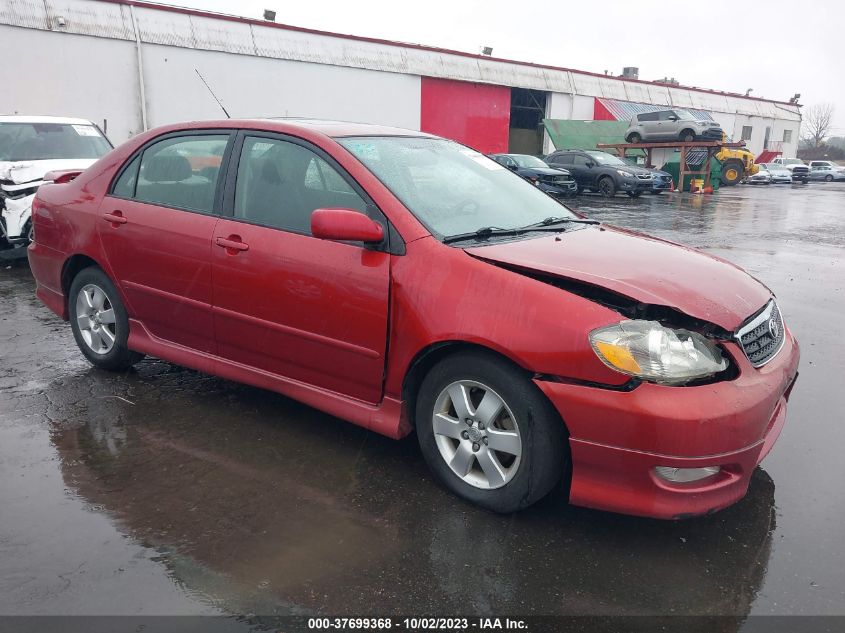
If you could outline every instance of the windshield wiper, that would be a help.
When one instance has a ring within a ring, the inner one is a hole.
[[[481,228],[475,231],[448,236],[442,240],[444,244],[463,241],[471,239],[484,240],[494,236],[517,236],[532,232],[549,231],[559,231],[559,228],[554,228],[555,225],[564,224],[587,224],[596,225],[601,223],[596,220],[552,216],[539,222],[520,227],[508,229],[490,226]]]
[[[443,243],[446,244],[472,239],[482,240],[494,236],[506,235],[511,236],[519,235],[527,232],[523,229],[518,228],[510,229],[505,229],[498,227],[489,226],[477,229],[476,231],[452,235],[443,239]]]
[[[585,219],[557,216],[550,216],[538,222],[521,227],[521,230],[535,229],[536,228],[540,229],[558,224],[574,223],[577,224],[591,224],[596,225],[601,223],[596,220]]]

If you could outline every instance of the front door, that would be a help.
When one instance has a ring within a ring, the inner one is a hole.
[[[209,134],[199,133],[171,135],[148,146],[130,160],[103,201],[98,222],[98,230],[108,263],[126,300],[131,318],[139,319],[152,335],[167,341],[206,352],[213,352],[215,347],[211,306],[211,247],[213,230],[218,220],[217,207],[218,177],[223,156],[231,135],[217,131]]]
[[[373,403],[381,400],[388,326],[390,255],[384,251],[365,248],[363,244],[320,240],[310,235],[310,215],[315,209],[334,207],[350,208],[367,213],[369,199],[325,153],[295,139],[257,133],[246,133],[236,147],[227,190],[227,218],[221,219],[214,231],[213,248],[214,316],[219,355],[234,362]]]

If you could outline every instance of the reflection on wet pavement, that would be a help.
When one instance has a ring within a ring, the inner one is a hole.
[[[728,190],[714,197],[664,196],[638,200],[581,198],[572,204],[591,217],[703,248],[743,265],[777,292],[786,317],[803,345],[802,371],[781,442],[755,475],[747,498],[714,516],[678,523],[651,521],[568,507],[562,492],[520,515],[497,516],[460,502],[433,483],[411,438],[396,443],[275,395],[148,359],[123,376],[90,369],[75,348],[70,330],[37,302],[26,265],[0,271],[0,514],[0,613],[254,613],[272,615],[320,613],[653,614],[845,613],[842,536],[844,460],[840,459],[843,361],[845,344],[818,324],[834,323],[845,307],[842,293],[845,187]]]

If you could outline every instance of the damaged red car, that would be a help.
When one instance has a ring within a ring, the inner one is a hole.
[[[33,204],[34,238],[28,253],[40,300],[69,323],[82,353],[98,368],[124,371],[147,354],[204,372],[278,392],[394,439],[416,432],[423,456],[438,480],[456,495],[497,512],[511,512],[530,505],[554,490],[565,490],[572,504],[652,517],[675,518],[711,513],[744,497],[752,473],[780,434],[799,361],[799,349],[768,288],[732,264],[686,247],[585,219],[487,157],[455,142],[413,131],[348,123],[280,120],[229,120],[170,125],[137,136],[82,172],[52,173]]]

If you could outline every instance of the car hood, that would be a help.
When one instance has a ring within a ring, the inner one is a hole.
[[[530,174],[540,176],[554,176],[569,175],[570,173],[567,169],[549,168],[531,168],[523,168],[521,171],[529,172]]]
[[[472,256],[493,263],[547,274],[604,288],[642,303],[672,307],[692,317],[712,323],[731,331],[764,306],[771,296],[771,291],[759,281],[731,263],[684,246],[621,229],[590,226],[582,230],[569,231],[562,234],[464,249]]]
[[[8,161],[0,161],[0,180],[16,185],[31,183],[42,180],[44,175],[50,171],[57,170],[66,170],[85,169],[94,163],[98,159],[52,159],[48,160]]]
[[[603,167],[615,169],[626,170],[636,175],[652,175],[655,173],[653,171],[648,169],[637,166],[629,165],[603,165]]]

